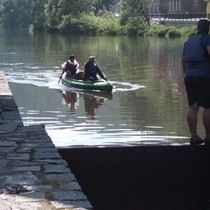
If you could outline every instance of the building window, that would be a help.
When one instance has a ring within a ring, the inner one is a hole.
[[[159,5],[156,5],[156,12],[159,12]]]
[[[176,12],[181,11],[181,0],[173,0],[169,1],[169,5],[168,3],[169,7],[168,9],[169,11],[170,12]]]
[[[172,12],[176,11],[175,10],[175,4],[174,3],[176,2],[172,1]]]
[[[177,11],[181,11],[181,0],[179,0],[179,9],[178,7],[179,10]]]

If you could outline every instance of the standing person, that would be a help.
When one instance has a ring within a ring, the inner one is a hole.
[[[74,55],[70,55],[69,59],[66,61],[68,62],[66,62],[61,65],[63,69],[62,76],[61,74],[60,79],[65,72],[66,72],[66,76],[70,78],[77,79],[82,79],[83,73],[84,72],[79,71],[79,64],[76,59]]]
[[[84,67],[85,69],[84,76],[83,80],[86,81],[84,80],[89,80],[93,82],[94,81],[98,80],[97,75],[98,75],[103,79],[107,81],[107,78],[103,73],[100,68],[96,63],[96,61],[95,56],[90,56],[87,63],[86,63]]]
[[[187,118],[189,129],[191,134],[191,138],[190,143],[193,144],[199,144],[203,143],[210,144],[210,42],[209,29],[210,23],[207,19],[203,19],[197,22],[197,34],[190,36],[188,40],[184,43],[183,54],[182,65],[184,73],[184,80],[188,99],[189,109],[187,114]],[[199,107],[203,107],[203,114],[202,119],[205,130],[205,140],[201,139],[197,132],[197,118]]]

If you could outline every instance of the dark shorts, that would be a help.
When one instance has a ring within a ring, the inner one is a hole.
[[[192,77],[189,77],[185,78],[185,85],[188,99],[188,103],[190,107],[192,105],[196,102],[197,102],[199,106],[206,108],[210,108],[210,78],[206,77],[196,76]]]

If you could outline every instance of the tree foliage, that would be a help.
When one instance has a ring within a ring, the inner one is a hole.
[[[107,8],[105,9],[109,11],[109,10],[113,7],[111,6],[115,4],[115,0],[98,0],[96,1],[95,2],[95,10],[96,8],[95,12],[98,13],[98,11],[102,9],[103,8]]]
[[[113,33],[122,26],[129,32],[134,33],[143,28],[148,21],[147,12],[147,0],[122,0],[122,9],[120,19],[112,18],[115,4],[120,1],[112,0],[43,0],[4,0],[3,6],[3,10],[1,10],[2,22],[5,27],[29,27],[31,24],[35,30],[41,30],[65,32],[75,32],[82,33],[84,32],[97,33],[97,31],[104,31],[106,34],[109,29]],[[93,22],[88,22],[87,20],[91,21]]]
[[[61,10],[58,6],[59,0],[48,0],[45,6],[44,15],[45,13],[46,21],[46,28],[51,30],[57,30],[57,27],[59,23],[61,20],[61,16],[59,12],[59,10]]]
[[[46,27],[47,30],[53,30],[53,31],[62,29],[65,25],[69,25],[72,21],[70,20],[73,18],[78,18],[82,14],[87,14],[92,12],[93,10],[93,0],[81,0],[77,1],[71,0],[48,0],[48,1],[45,7]]]
[[[35,28],[39,29],[47,27],[48,28],[57,29],[59,25],[65,16],[69,16],[70,15],[74,17],[78,16],[82,13],[89,13],[93,11],[95,7],[95,0],[76,0],[78,1],[72,0],[4,0],[2,13],[2,22],[5,27],[26,27],[33,23]]]
[[[46,18],[44,13],[46,2],[47,4],[47,0],[32,0],[32,21],[33,19],[32,23],[35,29],[43,30],[45,28],[46,24]]]
[[[27,26],[32,23],[32,15],[31,0],[5,0],[3,6],[4,6],[3,15],[3,22],[4,26],[11,27],[17,27],[15,26],[23,27]]]
[[[123,0],[122,3],[122,11],[121,22],[120,20],[121,25],[125,25],[129,26],[134,29],[137,28],[142,29],[140,28],[145,28],[146,25],[145,24],[149,25],[149,20],[147,10],[148,12],[148,0]]]

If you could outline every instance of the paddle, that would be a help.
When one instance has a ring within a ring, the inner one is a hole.
[[[59,78],[58,83],[58,85],[62,77],[62,74]]]
[[[106,76],[105,78],[103,78],[107,83],[108,81],[107,77]]]

